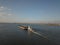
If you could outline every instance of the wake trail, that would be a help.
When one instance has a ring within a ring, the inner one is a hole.
[[[27,31],[33,32],[33,33],[43,37],[43,38],[48,39],[46,36],[44,36],[40,33],[33,31],[35,30],[30,29]]]

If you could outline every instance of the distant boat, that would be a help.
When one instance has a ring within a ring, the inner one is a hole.
[[[30,26],[20,26],[18,27],[24,30],[30,30],[31,29]]]
[[[33,32],[33,33],[43,37],[43,38],[48,39],[47,37],[42,35],[42,34],[39,33],[34,31],[30,26],[17,26],[20,28],[24,30],[28,30],[29,32]]]
[[[28,30],[28,26],[19,26],[19,28],[24,30]]]

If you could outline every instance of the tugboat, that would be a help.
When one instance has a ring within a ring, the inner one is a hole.
[[[32,28],[29,26],[17,26],[21,29],[26,30],[30,30]]]
[[[24,30],[28,30],[28,26],[18,26],[19,28]]]

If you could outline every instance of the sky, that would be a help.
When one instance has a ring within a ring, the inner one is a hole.
[[[0,22],[4,22],[3,23],[5,22],[10,23],[60,23],[60,0],[0,0]]]

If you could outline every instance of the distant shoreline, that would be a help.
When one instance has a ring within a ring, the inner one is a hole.
[[[1,24],[36,24],[43,25],[54,26],[60,26],[60,24],[50,23],[0,23]]]
[[[45,25],[54,26],[60,26],[60,24],[47,24]]]

